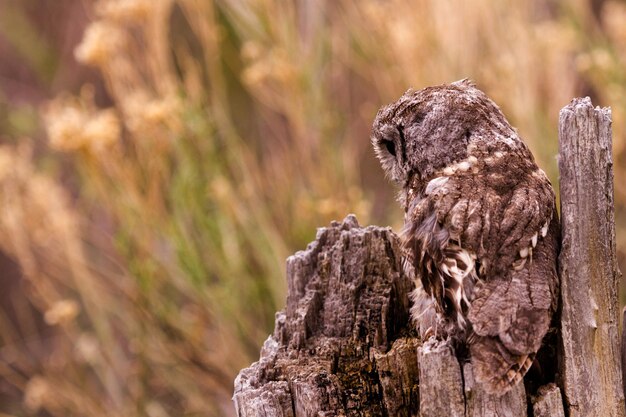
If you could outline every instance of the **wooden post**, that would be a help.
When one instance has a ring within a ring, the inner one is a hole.
[[[618,335],[618,271],[616,259],[613,188],[611,117],[610,109],[593,107],[589,98],[574,100],[561,110],[559,129],[559,158],[562,231],[562,245],[559,263],[561,283],[562,311],[561,315],[562,349],[560,364],[563,392],[570,417],[587,416],[621,417],[625,415]]]
[[[552,383],[539,388],[537,395],[533,400],[533,417],[564,417],[565,415],[563,406],[561,393],[558,387]]]
[[[621,348],[621,357],[622,373],[622,377],[623,391],[626,398],[626,374],[625,376],[626,370],[626,331],[624,331],[626,323],[626,306],[622,311],[622,325]]]
[[[234,401],[238,417],[365,416],[420,416],[424,417],[525,416],[530,409],[535,417],[562,416],[625,417],[618,335],[617,283],[611,154],[610,110],[591,107],[590,99],[577,99],[562,110],[559,131],[560,137],[561,207],[563,231],[560,265],[562,299],[559,386],[551,384],[536,388],[534,381],[527,385],[533,392],[526,392],[524,384],[519,384],[507,394],[499,397],[487,394],[475,383],[471,363],[459,361],[450,346],[434,339],[420,340],[409,318],[409,294],[413,286],[411,279],[404,272],[398,237],[388,228],[359,226],[354,216],[320,229],[314,242],[287,260],[288,297],[285,310],[277,314],[275,330],[264,343],[259,361],[241,371],[235,382]]]

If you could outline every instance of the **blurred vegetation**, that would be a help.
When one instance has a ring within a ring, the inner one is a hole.
[[[21,266],[27,298],[43,315],[44,331],[29,311],[0,318],[0,375],[9,391],[19,392],[23,403],[2,411],[18,416],[40,412],[56,416],[128,416],[231,415],[232,382],[238,370],[258,358],[259,348],[273,326],[274,312],[284,305],[284,259],[313,239],[317,228],[354,211],[362,223],[401,225],[401,213],[371,151],[368,132],[377,108],[400,96],[408,87],[419,88],[470,77],[500,105],[556,185],[557,112],[575,96],[590,94],[595,104],[613,107],[618,245],[623,260],[626,189],[624,181],[626,88],[626,3],[622,1],[550,0],[515,1],[389,0],[338,1],[226,0],[106,0],[53,3],[50,15],[37,15],[38,1],[0,1],[0,52],[8,50],[28,74],[12,71],[13,61],[0,62],[0,119],[0,248]],[[82,38],[50,35],[76,29],[82,12],[89,18]]]

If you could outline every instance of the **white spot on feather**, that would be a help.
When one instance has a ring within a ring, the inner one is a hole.
[[[462,287],[460,287],[455,290],[455,298],[457,305],[461,306],[461,302],[462,296],[461,297]],[[460,313],[459,316],[461,316]]]
[[[443,169],[442,174],[446,176],[450,176],[458,172],[465,172],[473,168],[475,164],[477,164],[478,160],[475,156],[470,156],[466,159],[458,162],[447,167]],[[477,172],[474,169],[473,172]]]
[[[528,256],[529,252],[529,248],[522,248],[519,253],[521,258],[526,258]]]
[[[470,169],[471,165],[468,161],[463,161],[457,164],[457,170],[462,171],[466,171]]]
[[[520,140],[513,137],[508,137],[508,136],[506,137],[502,137],[502,141],[511,147],[515,147],[519,141]]]
[[[532,176],[538,179],[549,182],[549,180],[546,174],[541,168],[537,168],[534,172],[533,170]]]
[[[472,266],[473,265],[475,260],[476,256],[470,253],[470,252],[466,250],[462,250],[458,253],[458,257],[464,264]],[[468,269],[471,269],[466,274],[470,272],[473,267]]]
[[[512,266],[515,271],[519,271],[523,269],[525,265],[526,259],[527,258],[521,258],[523,259],[519,259],[513,262]]]
[[[442,272],[454,280],[458,284],[452,295],[454,299],[458,313],[457,316],[457,323],[460,328],[464,328],[467,324],[462,314],[462,301],[469,305],[469,301],[464,286],[465,278],[472,274],[475,268],[475,263],[476,255],[455,244],[450,244],[447,248],[454,251],[452,255],[444,259],[439,267]],[[464,264],[464,268],[460,266]]]
[[[474,173],[478,173],[479,171],[478,159],[474,156],[470,156],[468,157],[468,161],[471,165],[472,171]]]
[[[425,195],[429,195],[439,188],[446,184],[449,179],[449,177],[439,177],[432,179],[427,185],[425,191]]]
[[[544,226],[541,229],[541,236],[544,237],[547,235],[549,224],[549,222],[546,222]]]
[[[535,247],[537,243],[538,238],[538,234],[536,233],[532,236],[531,241],[532,247]]]

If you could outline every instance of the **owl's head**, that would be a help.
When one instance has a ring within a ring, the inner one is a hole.
[[[440,170],[468,157],[468,145],[479,137],[482,141],[496,140],[499,136],[515,136],[514,132],[495,103],[491,100],[470,81],[466,79],[451,84],[430,87],[417,91],[409,90],[397,101],[380,109],[373,124],[371,139],[376,154],[385,172],[393,181],[402,186],[407,187],[409,182],[424,183]]]

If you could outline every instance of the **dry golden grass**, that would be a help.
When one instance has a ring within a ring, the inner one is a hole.
[[[271,330],[274,312],[284,304],[284,258],[314,238],[315,228],[354,211],[362,223],[399,224],[401,213],[369,147],[369,129],[378,106],[396,99],[404,90],[471,77],[500,104],[556,185],[557,111],[576,95],[591,93],[599,104],[613,106],[618,215],[623,212],[626,190],[623,180],[624,133],[626,42],[626,4],[608,0],[598,20],[587,1],[388,0],[287,2],[278,0],[97,0],[94,17],[75,53],[76,60],[99,69],[114,105],[98,109],[91,86],[84,86],[79,96],[61,95],[41,111],[49,142],[45,158],[68,163],[77,181],[72,196],[51,171],[39,168],[28,141],[0,148],[0,247],[18,260],[28,281],[29,294],[49,325],[58,328],[55,338],[40,342],[49,353],[37,361],[19,349],[12,323],[1,322],[0,375],[24,392],[24,407],[31,412],[44,409],[54,416],[124,416],[233,415],[229,400],[236,371],[258,357],[259,346]]]

